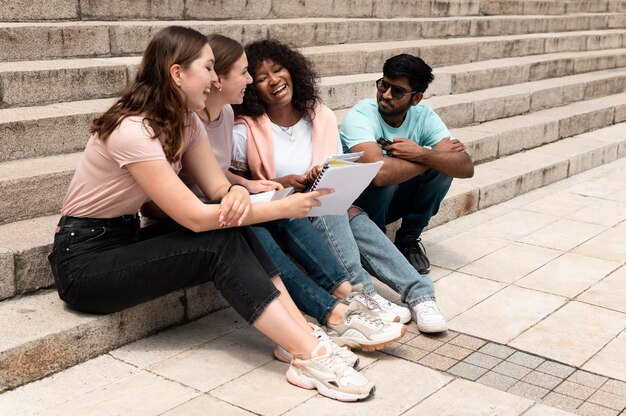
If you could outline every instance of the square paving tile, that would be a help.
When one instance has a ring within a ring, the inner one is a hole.
[[[590,387],[596,389],[602,386],[609,379],[606,377],[594,374],[581,370],[577,370],[567,378],[568,381]]]
[[[246,328],[230,334],[174,357],[148,368],[153,372],[180,383],[197,389],[204,392],[211,390],[273,360],[272,350],[274,346],[269,340],[252,328]]]
[[[445,342],[439,340],[428,336],[420,335],[406,342],[407,345],[431,352],[442,346]]]
[[[506,286],[505,284],[457,272],[455,272],[436,282],[434,286],[437,294],[437,303],[443,314],[450,320]]]
[[[523,382],[519,381],[510,388],[507,392],[514,394],[536,401],[538,401],[548,394],[549,390],[544,388]]]
[[[209,394],[204,394],[181,405],[167,412],[162,414],[162,416],[206,416],[209,408],[211,413],[212,414],[217,415],[240,416],[253,416],[254,414],[208,395]]]
[[[579,294],[604,277],[616,268],[619,267],[619,263],[573,253],[567,253],[555,259],[521,279],[515,282],[516,285],[551,293],[565,297],[572,298]]]
[[[551,390],[563,382],[563,378],[558,377],[553,375],[542,373],[538,371],[532,371],[523,378],[522,381],[541,387]]]
[[[439,243],[428,248],[428,253],[431,263],[439,267],[456,270],[461,267],[474,261],[508,244],[506,240],[470,232],[466,232],[454,237],[444,240]]]
[[[558,393],[554,392],[550,392],[543,398],[542,403],[569,411],[573,411],[584,402],[582,400],[578,399]]]
[[[493,356],[501,359],[505,359],[515,353],[515,350],[509,347],[504,345],[500,345],[492,343],[489,343],[480,348],[479,352]]]
[[[480,377],[477,382],[500,390],[505,391],[509,389],[518,381],[514,378],[491,371]]]
[[[530,400],[465,380],[457,379],[424,401],[407,412],[404,416],[433,415],[444,415],[477,414],[507,416],[520,415],[535,403]]]
[[[591,396],[596,389],[589,387],[574,383],[566,380],[554,389],[554,391],[568,396],[573,397],[580,399],[584,401]]]
[[[537,371],[547,374],[562,378],[566,378],[576,370],[573,367],[559,363],[551,361],[546,361],[540,365],[537,369]]]
[[[522,242],[563,251],[567,251],[579,245],[606,230],[605,226],[570,220],[565,219],[561,219],[526,236],[519,240]]]
[[[599,306],[626,313],[626,266],[623,266],[589,289],[579,296],[579,300]],[[624,244],[626,244],[626,235]]]
[[[617,201],[603,199],[596,202],[569,215],[568,218],[579,221],[607,226],[612,226],[626,219],[626,203]]]
[[[600,390],[608,392],[622,397],[626,397],[626,382],[621,381],[617,380],[609,380],[599,388]]]
[[[463,362],[459,362],[448,370],[448,373],[474,381],[476,380],[488,371],[488,369],[483,368],[470,364]]]
[[[596,198],[573,193],[567,191],[563,191],[543,198],[540,200],[524,206],[523,210],[531,211],[554,216],[563,217],[575,212],[599,200]]]
[[[401,345],[389,351],[389,354],[406,360],[414,362],[418,362],[422,358],[430,352],[406,345]]]
[[[583,368],[589,371],[611,377],[619,380],[626,381],[626,331],[621,333],[618,337],[612,340],[605,346],[586,363],[584,364]]]
[[[597,390],[588,400],[589,402],[613,409],[619,411],[626,409],[626,397],[624,397],[613,394],[601,390]]]
[[[601,258],[610,261],[614,261],[620,263],[620,264],[626,262],[626,244],[624,244],[624,235],[626,235],[626,224],[620,224],[614,227],[613,227],[575,248],[573,252],[585,255]]]
[[[115,414],[122,415],[130,415],[149,416],[161,414],[182,404],[199,395],[199,393],[193,389],[145,372],[119,382],[103,387],[72,400],[50,409],[40,414],[48,416],[82,415],[93,414],[104,409],[106,414],[114,409]]]
[[[363,374],[369,379],[375,381],[377,389],[375,396],[365,401],[354,403],[347,403],[325,398],[318,395],[289,411],[285,415],[293,416],[297,415],[308,416],[312,415],[321,416],[325,415],[362,416],[400,415],[450,382],[452,377],[416,364],[390,357],[385,357],[363,370]]]
[[[482,347],[486,342],[480,339],[463,334],[462,334],[448,342],[451,344],[463,347],[475,351]]]
[[[581,365],[595,354],[626,327],[626,315],[578,302],[571,302],[512,341],[511,346],[562,362],[577,366]]]
[[[524,413],[524,416],[571,416],[574,414],[569,412],[553,407],[537,403],[531,408],[528,412]]]
[[[592,178],[575,185],[569,188],[569,192],[575,193],[577,194],[601,198],[605,198],[617,192],[621,191],[624,187],[619,179],[605,178],[602,177],[598,178]]]
[[[291,385],[284,376],[290,364],[273,361],[211,391],[211,395],[242,408],[249,410],[256,414],[271,415],[279,415],[295,407],[316,395],[316,390],[307,390]]]
[[[465,333],[505,344],[512,340],[563,304],[564,298],[531,290],[511,286],[504,289],[448,322],[452,329]]]
[[[529,373],[530,373],[531,369],[506,361],[504,361],[492,369],[492,371],[520,380]]]
[[[514,354],[507,358],[507,361],[512,363],[526,367],[532,369],[536,368],[545,361],[543,358],[538,357],[522,352],[518,351],[514,353]]]
[[[448,343],[435,350],[437,354],[457,360],[462,360],[474,351]]]
[[[475,352],[467,357],[464,362],[478,366],[483,368],[490,369],[502,362],[502,359],[489,355],[479,352]]]
[[[485,278],[507,283],[512,283],[536,269],[537,269],[562,254],[562,252],[556,250],[524,244],[515,243],[504,247],[461,268],[459,271]]]
[[[447,370],[459,361],[451,358],[450,358],[434,353],[430,353],[423,358],[419,360],[419,363],[428,367],[443,371]]]
[[[520,239],[558,220],[558,217],[532,212],[519,210],[515,210],[509,213],[476,227],[473,231],[476,233],[504,239],[515,241]]]
[[[608,408],[591,403],[586,402],[581,405],[576,411],[577,414],[583,416],[617,416],[620,412]]]

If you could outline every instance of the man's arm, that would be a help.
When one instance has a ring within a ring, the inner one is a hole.
[[[446,137],[440,141],[431,149],[420,146],[414,142],[403,138],[394,138],[394,145],[386,146],[385,150],[396,158],[431,168],[439,171],[449,176],[456,178],[469,178],[473,176],[474,170],[474,166],[472,160],[466,152],[464,146],[460,141]]]
[[[352,147],[350,152],[356,152],[363,151],[364,155],[359,160],[359,162],[373,162],[383,160],[383,165],[371,183],[375,186],[386,186],[401,183],[418,175],[426,170],[427,166],[398,158],[384,156],[381,147],[375,142],[370,142],[361,143]]]

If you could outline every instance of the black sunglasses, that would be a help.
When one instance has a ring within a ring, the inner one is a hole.
[[[403,98],[407,94],[414,94],[420,91],[408,91],[398,86],[389,83],[382,78],[381,78],[376,81],[376,86],[379,92],[384,93],[391,87],[391,95],[393,99],[399,99]]]

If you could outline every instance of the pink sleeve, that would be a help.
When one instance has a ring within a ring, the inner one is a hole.
[[[142,119],[137,117],[129,117],[122,121],[119,127],[110,135],[106,141],[106,146],[111,158],[117,163],[120,168],[130,163],[155,160],[166,160],[160,141],[151,137],[152,133],[151,129],[143,124]]]
[[[204,140],[208,140],[207,132],[199,117],[196,113],[191,113],[187,121],[187,125],[185,129],[185,142],[183,150],[183,154],[193,148]]]

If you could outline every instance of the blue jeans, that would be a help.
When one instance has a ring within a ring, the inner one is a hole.
[[[278,220],[257,225],[252,227],[255,235],[280,273],[283,282],[289,293],[300,310],[313,317],[321,324],[325,324],[330,313],[338,305],[338,300],[330,294],[340,285],[348,279],[333,255],[328,249],[323,238],[307,219],[298,219],[296,220]],[[285,254],[289,254],[306,272],[308,276]]]
[[[420,275],[379,228],[362,212],[349,219],[347,214],[339,216],[325,216],[312,218],[312,222],[325,238],[327,243],[346,272],[352,284],[362,283],[366,292],[371,293],[375,291],[371,279],[370,273],[401,295],[401,300],[410,306],[428,300],[435,300],[432,282],[428,275]]]
[[[378,227],[385,233],[386,225],[402,218],[402,224],[396,235],[396,241],[406,234],[420,236],[423,230],[428,224],[430,219],[438,212],[440,205],[451,185],[452,178],[434,169],[429,169],[419,175],[399,184],[380,187],[368,186],[355,202],[354,204],[364,210]]]

